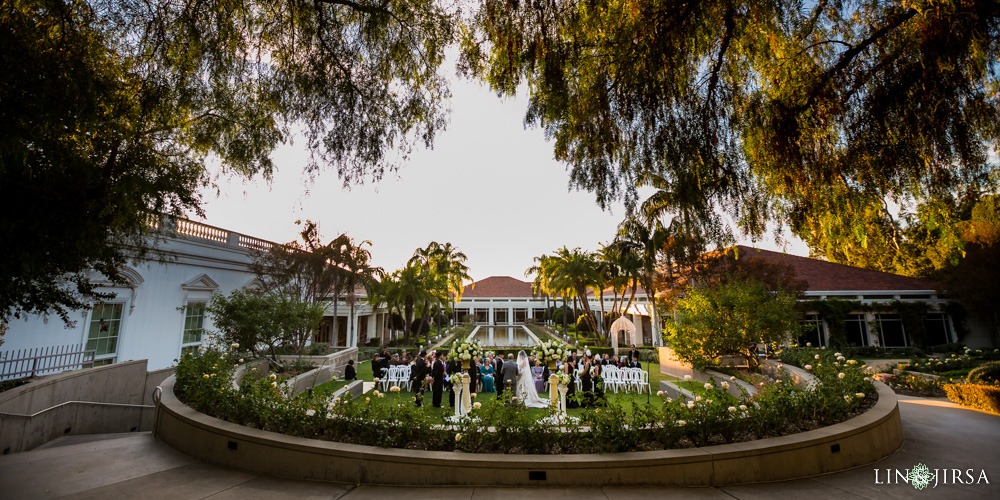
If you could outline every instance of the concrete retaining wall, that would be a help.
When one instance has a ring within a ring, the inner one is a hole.
[[[153,420],[152,390],[165,379],[173,375],[173,368],[146,373],[146,360],[139,360],[47,376],[0,394],[0,450],[5,454],[29,450],[62,435],[73,435],[130,432],[152,430]]]
[[[876,406],[861,416],[833,426],[794,435],[736,444],[689,449],[594,455],[500,455],[389,449],[298,438],[244,427],[204,415],[179,402],[173,393],[173,379],[166,380],[161,408],[156,417],[159,436],[177,450],[207,462],[259,473],[293,478],[379,485],[566,486],[583,487],[658,485],[714,486],[795,479],[867,465],[892,454],[901,446],[903,438],[896,397],[888,387],[877,382],[879,400]]]

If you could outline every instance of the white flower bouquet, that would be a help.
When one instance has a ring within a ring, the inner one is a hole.
[[[553,341],[543,341],[534,348],[533,353],[535,355],[536,359],[545,363],[552,363],[565,361],[567,354],[568,354],[567,349],[562,343],[552,340]]]
[[[565,373],[560,373],[557,375],[558,379],[558,385],[563,386],[567,386],[567,388],[571,381],[571,377],[569,374]]]
[[[468,362],[481,355],[482,351],[481,344],[477,341],[460,340],[455,342],[450,350],[449,357],[456,360]]]

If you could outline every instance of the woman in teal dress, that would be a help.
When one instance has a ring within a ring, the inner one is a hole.
[[[487,393],[491,393],[496,392],[494,386],[494,374],[493,359],[490,355],[479,368],[481,381],[483,386],[482,392]]]

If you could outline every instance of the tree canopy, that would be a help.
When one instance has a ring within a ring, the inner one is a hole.
[[[4,244],[0,259],[0,319],[35,313],[65,314],[96,297],[88,276],[92,268],[121,283],[121,267],[150,247],[150,221],[164,215],[199,211],[198,189],[211,181],[209,167],[218,164],[223,173],[269,176],[274,166],[268,154],[295,132],[303,133],[311,155],[306,170],[334,169],[347,185],[377,178],[398,167],[415,145],[430,146],[437,132],[445,127],[446,79],[439,73],[446,47],[454,38],[455,18],[434,0],[280,0],[151,2],[146,0],[0,0],[0,66],[6,71],[0,85],[0,235]]]
[[[883,222],[899,216],[894,210],[976,198],[996,188],[995,165],[987,156],[1000,137],[997,68],[1000,51],[1000,4],[988,1],[817,1],[786,0],[697,2],[678,0],[579,1],[575,0],[483,0],[463,43],[463,71],[484,78],[499,94],[513,94],[526,85],[530,97],[525,122],[543,128],[554,141],[555,156],[569,166],[572,185],[593,191],[602,206],[618,198],[635,207],[637,186],[659,184],[661,213],[684,216],[685,225],[725,233],[735,230],[757,238],[766,232],[770,221],[785,224],[808,241],[808,235],[834,231],[839,239],[865,243],[884,237]]]

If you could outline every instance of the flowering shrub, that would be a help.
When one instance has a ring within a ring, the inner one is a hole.
[[[601,407],[584,409],[578,418],[585,427],[565,425],[555,418],[536,419],[517,398],[476,400],[469,415],[452,423],[394,395],[390,397],[376,391],[358,398],[332,399],[325,391],[311,391],[287,398],[279,379],[271,375],[245,378],[239,389],[232,389],[231,380],[236,354],[211,347],[198,356],[186,356],[178,362],[176,392],[187,404],[202,412],[237,424],[302,437],[383,447],[492,453],[604,453],[724,444],[787,434],[843,421],[874,403],[873,390],[857,364],[841,363],[827,353],[817,360],[816,376],[821,380],[814,391],[803,391],[785,379],[760,378],[755,394],[735,398],[726,392],[722,382],[708,384],[689,382],[699,393],[695,401],[672,400],[660,392],[653,405],[622,405],[613,402]]]

